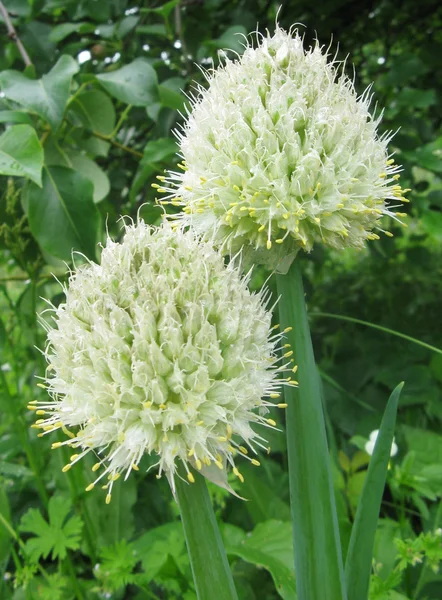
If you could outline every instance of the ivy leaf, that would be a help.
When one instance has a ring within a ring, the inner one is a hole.
[[[54,496],[50,499],[48,507],[49,522],[45,521],[39,509],[31,509],[22,517],[19,528],[22,532],[35,534],[25,544],[26,553],[32,561],[37,562],[41,556],[46,559],[52,551],[52,559],[65,559],[68,549],[75,550],[79,548],[83,523],[79,516],[75,515],[67,519],[68,514],[72,507],[70,500],[63,496]]]

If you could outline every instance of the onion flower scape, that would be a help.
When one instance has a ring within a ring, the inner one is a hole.
[[[197,85],[198,94],[190,98],[192,105],[187,121],[177,134],[182,160],[180,171],[158,176],[160,184],[153,184],[163,196],[160,203],[183,207],[183,212],[172,216],[222,247],[226,253],[235,253],[244,246],[244,260],[251,263],[261,263],[285,273],[300,248],[309,252],[317,241],[338,249],[349,247],[362,248],[367,240],[380,239],[375,230],[393,235],[381,228],[380,221],[384,215],[396,220],[407,215],[394,210],[406,201],[398,181],[400,168],[388,154],[387,145],[393,136],[388,133],[379,136],[377,130],[381,117],[374,119],[369,110],[371,99],[370,88],[358,97],[352,81],[343,73],[342,63],[328,62],[328,56],[319,45],[306,50],[297,31],[288,34],[277,26],[275,35],[259,38],[255,48],[251,44],[237,61],[225,60],[224,66],[206,73],[208,89]]]
[[[289,369],[296,372],[288,345],[283,343],[284,333],[271,326],[270,294],[267,289],[254,294],[247,289],[248,276],[242,276],[234,260],[226,267],[222,255],[208,243],[200,240],[191,232],[165,224],[158,229],[140,222],[126,225],[124,239],[120,244],[108,239],[99,264],[91,263],[80,266],[64,289],[66,301],[58,307],[50,307],[55,326],[42,317],[48,339],[45,355],[48,365],[44,384],[52,400],[31,403],[28,407],[42,417],[32,426],[41,430],[39,437],[60,429],[67,435],[67,440],[51,444],[54,449],[67,445],[75,451],[62,471],[66,471],[91,452],[98,458],[92,469],[95,474],[87,492],[100,482],[107,491],[106,502],[110,502],[113,484],[123,473],[125,480],[138,466],[145,453],[157,456],[158,477],[165,473],[174,492],[178,465],[190,483],[195,481],[192,468],[231,491],[227,481],[226,466],[230,465],[235,476],[244,481],[235,461],[240,454],[258,467],[257,448],[267,450],[266,441],[255,429],[257,424],[276,429],[276,422],[266,416],[270,407],[286,408],[285,404],[278,402],[280,384],[298,385],[291,377],[278,378],[280,373]]]

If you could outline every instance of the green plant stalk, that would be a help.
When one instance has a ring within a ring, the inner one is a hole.
[[[343,565],[325,424],[317,369],[315,363],[307,316],[299,259],[295,259],[287,275],[276,274],[278,294],[281,329],[292,328],[285,334],[293,350],[298,368],[299,388],[286,385],[284,393],[287,405],[286,423],[289,469],[290,492],[297,593],[298,600],[345,600],[346,596]]]
[[[358,505],[350,539],[345,568],[348,596],[349,600],[360,600],[368,597],[371,570],[375,537],[381,504],[387,473],[394,433],[398,403],[403,384],[402,382],[393,391],[387,404],[382,420],[372,457],[371,457],[362,492]]]
[[[238,600],[232,575],[204,478],[201,474],[194,472],[194,483],[189,484],[178,477],[175,478],[176,494],[179,506],[198,600]],[[185,472],[180,474],[185,477]]]

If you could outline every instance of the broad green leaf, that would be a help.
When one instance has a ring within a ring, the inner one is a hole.
[[[77,73],[79,69],[78,65],[72,57],[63,54],[51,70],[39,80],[31,80],[19,72],[10,70],[0,73],[0,85],[6,97],[34,111],[50,124],[53,130],[58,128],[63,118],[65,107],[69,96],[71,83],[73,75]]]
[[[25,177],[34,182],[41,187],[43,162],[43,150],[34,128],[28,125],[24,124],[10,127],[0,136],[0,174]]]
[[[245,481],[240,490],[241,495],[248,501],[245,506],[255,524],[264,521],[271,519],[276,519],[290,521],[290,506],[275,494],[275,490],[265,473],[264,473],[252,466],[244,465],[241,469]]]
[[[70,261],[72,251],[76,250],[82,252],[91,259],[95,259],[98,229],[100,222],[100,216],[93,202],[93,184],[87,177],[69,168],[57,166],[44,168],[42,189],[31,183],[26,193],[27,209],[30,228],[33,235],[41,247],[54,256],[63,260]]]
[[[396,101],[399,106],[411,107],[424,109],[437,103],[437,92],[433,89],[427,89],[427,90],[405,87],[396,96]]]
[[[418,428],[407,425],[402,425],[400,429],[402,435],[405,439],[408,449],[414,453],[414,459],[412,471],[418,474],[421,470],[425,466],[437,463],[442,464],[442,435],[427,429]]]
[[[22,111],[5,110],[0,112],[0,123],[20,123],[33,124],[30,115],[26,112]]]
[[[70,35],[75,32],[82,34],[83,33],[90,33],[94,32],[96,28],[94,24],[89,23],[85,22],[75,23],[64,23],[54,26],[49,36],[50,41],[56,44],[63,40]]]
[[[67,518],[72,506],[69,498],[62,496],[53,496],[49,501],[48,509],[49,517],[49,523],[44,519],[39,510],[31,509],[22,517],[19,528],[21,532],[32,533],[36,536],[31,538],[25,543],[26,553],[32,561],[38,561],[40,557],[47,558],[51,552],[53,560],[57,558],[64,559],[69,548],[75,550],[79,548],[83,523],[80,517],[76,515]]]
[[[387,404],[381,424],[373,453],[369,465],[358,506],[350,540],[345,566],[347,585],[348,600],[359,600],[367,597],[372,566],[373,550],[379,514],[386,478],[391,448],[394,436],[397,410],[399,397],[404,383],[400,383],[393,391]]]
[[[228,554],[237,556],[248,562],[267,569],[272,576],[277,591],[284,600],[296,600],[296,592],[295,576],[293,568],[294,559],[293,555],[291,522],[271,520],[260,524],[238,544],[228,544],[226,550]]]
[[[107,196],[110,190],[110,183],[107,174],[98,166],[96,162],[87,157],[86,155],[78,153],[68,153],[68,157],[72,168],[86,177],[93,183],[94,188],[93,197],[94,203],[99,203]]]
[[[291,346],[299,366],[299,387],[287,386],[284,391],[285,401],[288,405],[286,413],[286,425],[294,551],[297,582],[297,592],[299,600],[342,600],[346,597],[341,545],[339,536],[338,521],[325,425],[321,392],[308,323],[300,266],[301,261],[297,258],[286,275],[277,274],[277,289],[280,296],[279,313],[282,330],[288,328],[286,340]]]
[[[186,85],[186,79],[179,77],[173,77],[162,82],[159,86],[159,98],[162,105],[173,109],[183,111],[185,105],[188,100],[182,91]]]
[[[119,100],[127,104],[138,106],[147,106],[158,100],[158,91],[157,76],[155,70],[147,61],[142,58],[137,58],[132,62],[115,71],[110,72],[105,74],[97,75],[97,79],[108,92]]]
[[[116,118],[115,110],[112,101],[107,94],[99,90],[92,90],[83,93],[76,97],[69,106],[69,114],[73,116],[81,125],[91,131],[97,132],[104,135],[110,135],[114,129]]]
[[[118,24],[116,28],[116,33],[118,38],[122,39],[123,38],[134,29],[140,20],[140,17],[135,15],[128,15],[121,20]]]

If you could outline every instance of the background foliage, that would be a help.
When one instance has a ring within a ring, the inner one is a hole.
[[[55,600],[109,598],[196,599],[178,512],[166,482],[140,472],[115,489],[111,505],[105,506],[101,492],[85,493],[89,475],[83,461],[65,475],[60,470],[70,457],[49,450],[54,438],[38,439],[25,405],[46,395],[36,384],[43,371],[44,330],[37,323],[36,312],[45,309],[41,296],[60,303],[63,295],[51,272],[64,282],[72,248],[95,261],[107,229],[114,238],[120,237],[119,215],[140,215],[149,223],[160,223],[162,210],[155,204],[155,176],[176,163],[173,128],[180,122],[193,81],[204,82],[200,68],[219,64],[218,52],[243,51],[241,34],[273,28],[279,3],[266,0],[185,0],[130,2],[123,0],[10,0],[4,3],[30,59],[25,61],[4,23],[0,23],[0,394],[0,598]],[[366,251],[337,253],[319,248],[303,259],[316,353],[323,382],[342,539],[346,545],[369,459],[363,448],[370,432],[378,427],[390,391],[401,379],[407,382],[400,403],[397,434],[399,454],[392,459],[378,529],[370,599],[441,599],[442,455],[442,354],[377,329],[325,315],[345,315],[397,331],[437,347],[442,347],[441,303],[442,291],[442,166],[441,97],[442,10],[437,2],[404,0],[359,3],[351,0],[288,0],[278,16],[282,26],[304,23],[306,44],[318,39],[340,58],[350,77],[355,64],[355,84],[361,92],[372,82],[378,106],[385,107],[382,129],[398,131],[390,147],[404,167],[403,186],[412,188],[407,230],[388,224],[396,236],[371,244]],[[263,458],[260,472],[244,465],[243,503],[211,488],[241,600],[295,599],[288,490],[283,435],[272,435],[272,454]],[[260,287],[268,274],[257,269],[252,284]]]

